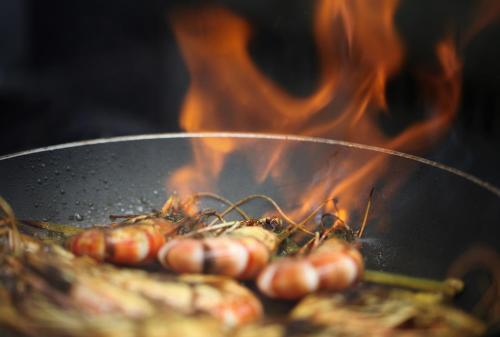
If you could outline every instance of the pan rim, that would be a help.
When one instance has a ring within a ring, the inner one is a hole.
[[[324,138],[306,136],[283,134],[250,133],[240,132],[208,132],[186,133],[160,133],[110,137],[79,141],[47,146],[0,156],[0,161],[6,160],[27,155],[83,146],[144,140],[165,139],[178,139],[221,138],[253,139],[270,140],[283,140],[345,146],[346,147],[382,153],[416,161],[448,172],[459,176],[483,188],[500,197],[500,189],[492,184],[473,175],[447,165],[421,157],[397,151],[375,146],[339,140]]]

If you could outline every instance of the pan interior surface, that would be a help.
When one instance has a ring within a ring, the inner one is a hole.
[[[12,206],[20,219],[38,219],[81,226],[109,222],[108,214],[140,213],[159,208],[169,193],[166,182],[175,171],[192,161],[192,145],[209,139],[216,143],[230,140],[235,143],[252,141],[253,145],[227,159],[217,185],[214,191],[234,201],[251,194],[265,194],[275,199],[286,209],[297,205],[289,202],[314,183],[321,184],[318,168],[340,181],[352,172],[340,169],[345,160],[353,162],[354,167],[361,167],[374,156],[384,157],[385,161],[383,178],[358,190],[359,198],[350,216],[351,222],[356,224],[361,221],[369,193],[375,187],[375,194],[366,232],[362,241],[368,267],[426,277],[444,277],[451,263],[469,249],[478,245],[500,247],[500,199],[497,189],[474,178],[457,174],[454,170],[433,165],[425,161],[384,150],[341,142],[289,136],[258,136],[235,134],[174,135],[129,137],[66,145],[0,158],[0,193]],[[254,170],[244,151],[256,152],[263,163],[273,159],[266,157],[266,149],[287,143],[283,154],[289,166],[278,182],[269,178],[256,183]],[[246,210],[257,217],[270,209],[266,203],[254,202]],[[381,192],[396,181],[398,187],[390,193]],[[337,197],[342,203],[342,194]]]

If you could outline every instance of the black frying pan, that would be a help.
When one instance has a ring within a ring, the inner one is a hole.
[[[209,138],[214,143],[232,141],[246,144],[243,149],[227,159],[216,191],[234,201],[253,193],[264,193],[282,203],[285,209],[293,207],[301,192],[312,183],[322,184],[328,177],[338,182],[348,177],[355,167],[360,167],[376,156],[385,157],[384,178],[375,180],[358,190],[359,202],[352,207],[351,223],[359,223],[370,191],[374,186],[376,192],[363,247],[367,260],[368,267],[426,277],[443,278],[454,260],[472,247],[479,244],[497,249],[500,245],[500,190],[476,178],[426,160],[384,150],[336,141],[290,136],[260,135],[219,133],[215,134],[175,134],[122,137],[61,145],[0,157],[0,194],[11,203],[20,219],[41,219],[78,225],[107,222],[109,214],[143,212],[162,205],[168,192],[165,187],[169,174],[192,160],[191,145]],[[268,150],[284,144],[289,145],[279,159],[289,166],[279,180],[268,178],[256,184],[252,166],[257,161],[263,166],[272,159]],[[255,202],[249,207],[249,212],[257,215],[269,209],[265,203]],[[387,188],[399,181],[398,189],[389,194]],[[343,164],[348,161],[352,164],[347,171]],[[338,195],[340,205],[343,196]]]

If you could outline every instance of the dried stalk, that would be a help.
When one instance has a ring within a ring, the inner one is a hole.
[[[462,291],[464,286],[461,280],[453,278],[449,278],[443,281],[440,281],[397,274],[379,271],[366,270],[363,276],[363,280],[366,282],[398,287],[407,288],[416,290],[441,293],[448,297],[452,297]]]

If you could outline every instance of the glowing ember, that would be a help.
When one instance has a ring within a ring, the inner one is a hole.
[[[249,54],[248,45],[251,35],[251,28],[245,20],[223,8],[206,8],[180,12],[172,18],[173,28],[191,76],[191,83],[182,110],[180,121],[181,127],[188,132],[213,131],[228,131],[294,134],[330,138],[378,146],[405,152],[420,153],[438,141],[454,118],[460,95],[461,65],[451,38],[440,41],[436,46],[436,57],[439,62],[439,69],[430,73],[423,72],[418,75],[424,94],[422,98],[426,104],[425,118],[392,137],[387,136],[377,125],[377,115],[386,110],[385,89],[388,77],[396,73],[403,59],[403,49],[393,22],[398,1],[323,0],[317,2],[313,31],[318,51],[320,78],[316,90],[307,97],[295,97],[276,84],[259,69]],[[172,175],[168,183],[170,189],[185,194],[201,190],[216,190],[219,175],[228,156],[237,151],[246,156],[255,173],[255,179],[258,183],[270,178],[278,184],[288,166],[286,152],[294,144],[279,144],[255,151],[252,140],[233,142],[228,139],[196,141],[193,146],[194,160],[192,164],[180,169]],[[311,178],[311,187],[306,191],[300,191],[300,200],[293,200],[300,208],[292,211],[298,219],[327,198],[338,197],[342,208],[349,211],[362,190],[378,181],[383,175],[387,156],[361,153],[365,157],[342,163],[334,169],[351,173],[340,181],[331,173],[332,167],[312,160],[311,165],[318,165],[317,175]],[[387,186],[388,191],[396,186]]]

